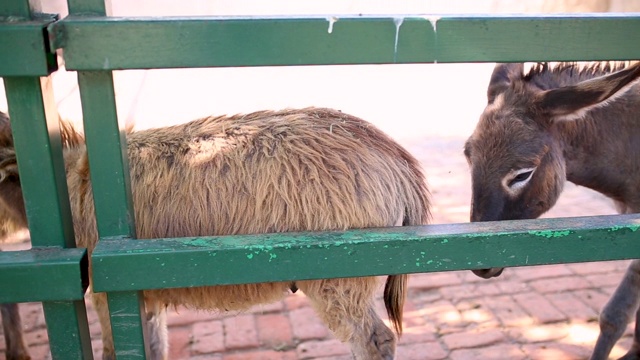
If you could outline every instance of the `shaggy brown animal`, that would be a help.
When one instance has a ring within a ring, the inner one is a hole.
[[[22,229],[26,228],[26,217],[19,184],[13,179],[5,177],[6,172],[1,172],[0,177],[0,243],[10,234]],[[0,313],[2,317],[3,332],[5,340],[6,352],[6,356],[7,360],[30,360],[23,336],[21,319],[19,311],[18,304],[12,303],[7,304],[0,304]],[[17,169],[14,156],[13,151],[8,149],[14,147],[10,137],[5,134],[10,134],[9,119],[5,113],[0,112],[0,168],[6,168],[13,172],[17,173]],[[11,153],[8,157],[4,155]]]
[[[186,124],[130,133],[127,138],[131,181],[137,233],[140,239],[299,231],[314,231],[426,224],[429,218],[429,195],[418,161],[393,140],[370,124],[358,118],[330,109],[309,108],[300,110],[264,111],[243,115],[204,118]],[[393,359],[397,338],[374,311],[373,300],[378,284],[375,276],[307,281],[281,282],[144,291],[152,337],[152,359],[166,359],[168,346],[165,313],[165,306],[177,305],[210,310],[244,310],[254,305],[280,300],[293,285],[306,294],[321,318],[339,340],[350,343],[355,359]],[[86,149],[81,138],[72,128],[63,127],[67,145],[64,152],[70,198],[77,244],[92,251],[98,240]],[[390,319],[399,334],[402,329],[402,309],[405,298],[407,275],[388,276],[384,293],[384,300]],[[92,297],[101,321],[105,359],[113,359],[114,353],[105,294],[97,293]],[[0,163],[15,162],[12,145],[8,144],[2,149]],[[0,168],[4,179],[19,178],[14,168]]]
[[[640,77],[640,63],[604,62],[600,63],[579,63],[539,64],[526,73],[522,64],[498,64],[495,68],[488,89],[488,103],[474,132],[465,144],[465,153],[472,172],[472,200],[471,221],[487,221],[536,218],[551,208],[558,198],[567,180],[600,192],[614,200],[622,213],[640,212],[640,101],[640,85],[634,82]],[[600,315],[600,334],[591,358],[595,360],[606,359],[632,317],[636,313],[636,330],[633,346],[622,359],[640,359],[640,260],[634,260],[620,285]],[[501,275],[502,268],[474,270],[476,275],[486,278]]]

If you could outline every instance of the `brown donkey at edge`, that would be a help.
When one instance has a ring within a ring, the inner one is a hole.
[[[278,232],[339,230],[360,228],[426,224],[429,219],[429,193],[418,161],[393,140],[372,125],[358,118],[330,109],[308,108],[300,110],[264,111],[243,115],[202,118],[186,124],[129,133],[127,139],[133,203],[138,237],[142,239]],[[350,344],[355,359],[391,359],[395,358],[396,336],[375,312],[373,301],[379,284],[376,277],[350,278],[153,290],[144,292],[151,342],[151,359],[167,359],[168,349],[165,307],[176,305],[207,310],[245,310],[256,304],[269,303],[282,299],[290,289],[301,289],[310,300],[319,316],[337,338]],[[62,126],[66,172],[77,245],[92,251],[98,240],[86,149],[80,136],[70,126]],[[384,292],[384,300],[390,320],[398,334],[402,331],[402,308],[406,297],[407,275],[388,276]],[[0,197],[4,186],[20,184],[8,119],[4,119],[0,134],[0,180]],[[115,358],[105,293],[95,293],[91,296],[102,326],[103,359]],[[22,200],[0,198],[0,203],[11,208],[22,206]]]
[[[611,62],[593,63],[544,63],[536,65],[526,72],[523,64],[499,64],[495,67],[488,89],[488,103],[475,130],[466,143],[464,153],[470,166],[472,178],[471,221],[488,221],[537,218],[555,204],[567,180],[600,192],[614,200],[622,213],[640,212],[640,86],[633,82],[640,76],[640,63]],[[631,262],[623,281],[600,314],[600,334],[591,359],[606,359],[634,314],[638,311],[640,299],[640,259]],[[637,317],[634,345],[624,359],[640,359],[640,322]],[[502,268],[474,270],[475,275],[485,278],[501,275]]]
[[[16,178],[5,178],[8,172],[0,172],[0,244],[9,235],[19,230],[26,229],[26,217],[20,188]],[[0,304],[0,315],[2,318],[3,332],[5,340],[5,354],[7,360],[29,360],[30,358],[23,335],[21,317],[19,311],[18,304],[12,303]],[[8,126],[9,120],[5,113],[0,112],[0,133],[4,133],[11,130]],[[0,159],[5,159],[4,152],[8,144],[4,137],[0,135]],[[0,168],[9,168],[16,163],[11,161],[6,164],[0,162]],[[12,171],[17,172],[17,168]]]

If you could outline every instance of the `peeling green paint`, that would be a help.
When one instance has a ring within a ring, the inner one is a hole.
[[[201,247],[211,247],[212,243],[209,241],[202,238],[184,238],[180,241],[186,245]]]
[[[544,230],[542,231],[529,231],[529,235],[530,234],[537,236],[545,237],[549,239],[549,238],[553,238],[564,237],[570,235],[571,231],[567,230],[556,231],[550,230]]]
[[[637,231],[640,226],[640,225],[632,225],[622,226],[614,225],[607,231],[612,232],[626,229],[633,232]]]

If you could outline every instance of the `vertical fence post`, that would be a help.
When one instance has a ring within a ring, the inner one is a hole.
[[[55,107],[50,77],[22,76],[4,77],[4,81],[23,193],[33,247],[59,247],[68,248],[75,247],[75,242],[63,160],[57,111]],[[84,300],[43,302],[43,305],[51,352],[54,359],[92,359],[91,343]],[[38,1],[18,0],[7,0],[0,5],[0,16],[14,16],[29,21],[34,13],[40,10]],[[45,57],[50,59],[55,55],[50,54]]]
[[[109,241],[109,238],[135,237],[135,222],[131,194],[126,141],[123,123],[120,127],[117,117],[112,71],[79,71],[78,77],[84,122],[85,135],[89,159],[91,180],[100,241]],[[142,292],[107,293],[116,355],[117,359],[138,359],[145,358],[148,352],[143,300]],[[92,14],[106,17],[110,11],[110,4],[101,0],[68,0],[70,15]]]

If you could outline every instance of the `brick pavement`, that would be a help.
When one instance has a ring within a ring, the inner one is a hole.
[[[399,343],[397,358],[406,360],[445,359],[460,360],[485,359],[586,359],[598,333],[597,314],[621,277],[628,261],[598,263],[571,264],[508,269],[499,279],[481,280],[468,271],[460,271],[413,275],[410,281],[409,297],[405,309],[405,333]],[[350,359],[348,347],[337,341],[319,321],[302,293],[288,295],[282,302],[261,306],[241,314],[218,314],[177,309],[169,312],[171,359],[256,360],[296,360],[300,359],[335,360]],[[433,194],[434,223],[467,222],[469,213],[470,181],[466,163],[461,154],[464,137],[438,138],[404,143],[423,162]],[[547,216],[552,217],[609,214],[615,212],[611,203],[598,194],[569,184],[558,205]],[[49,359],[47,336],[40,304],[30,303],[21,306],[27,341],[34,360]],[[100,358],[99,326],[89,300],[87,302],[95,355]],[[630,342],[631,326],[615,350],[612,356],[621,356]],[[0,359],[4,359],[4,339],[0,343]],[[377,303],[379,314],[385,313],[379,297]]]

